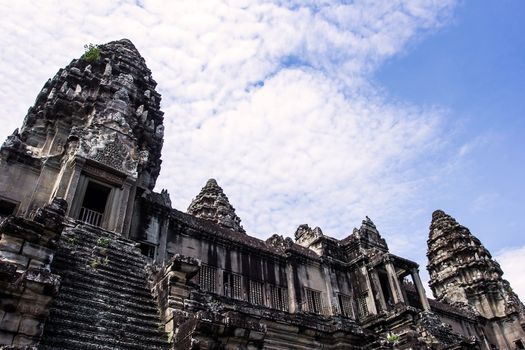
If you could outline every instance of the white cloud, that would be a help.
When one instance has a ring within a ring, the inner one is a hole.
[[[521,247],[512,247],[499,251],[494,258],[499,262],[504,273],[503,277],[509,281],[515,293],[519,296],[521,300],[525,300],[525,280],[523,277],[525,274],[525,246]]]
[[[425,237],[419,237],[409,245],[402,242],[411,233],[399,231],[419,210],[417,197],[429,176],[436,176],[435,165],[426,164],[423,154],[436,152],[443,139],[441,115],[439,111],[388,102],[368,81],[373,70],[387,59],[403,51],[408,43],[419,40],[423,32],[435,30],[447,22],[456,1],[387,0],[375,2],[295,1],[142,1],[140,7],[132,1],[109,2],[105,1],[1,1],[0,39],[3,45],[0,55],[0,104],[4,126],[0,139],[17,127],[45,81],[72,58],[80,56],[84,43],[101,43],[125,37],[130,38],[141,52],[159,85],[165,117],[166,134],[161,175],[157,186],[169,189],[175,207],[184,210],[209,177],[216,177],[237,210],[248,232],[264,237],[273,232],[292,234],[297,225],[305,222],[322,227],[325,233],[340,237],[359,224],[362,217],[367,214],[381,223],[378,228],[392,238],[393,250],[400,254],[410,252],[415,241],[424,252]]]

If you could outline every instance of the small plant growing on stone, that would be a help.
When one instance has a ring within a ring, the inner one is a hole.
[[[106,256],[102,261],[102,265],[104,266],[108,266],[109,262],[109,258]]]
[[[396,344],[399,341],[400,337],[399,335],[393,333],[389,333],[388,332],[387,337],[388,342]]]
[[[96,45],[95,45],[91,43],[89,44],[84,45],[85,52],[83,56],[81,57],[88,61],[91,62],[97,61],[100,57],[100,48]]]
[[[78,238],[75,236],[70,237],[68,239],[68,243],[71,245],[77,245],[78,241]]]
[[[96,244],[100,247],[107,248],[109,246],[110,240],[109,238],[101,237],[99,239],[98,237]]]
[[[97,259],[95,259],[91,261],[89,265],[90,265],[90,267],[94,269],[98,268],[99,264],[100,266],[100,261]]]

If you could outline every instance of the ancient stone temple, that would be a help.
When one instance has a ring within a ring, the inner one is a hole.
[[[429,271],[435,299],[427,299],[417,263],[391,253],[375,224],[368,217],[344,239],[334,239],[319,228],[301,224],[290,237],[275,234],[264,241],[249,235],[226,195],[215,179],[209,180],[185,212],[172,208],[168,191],[154,192],[163,140],[163,115],[159,108],[160,98],[146,63],[130,41],[122,40],[91,48],[83,57],[74,60],[45,84],[19,130],[10,135],[0,150],[0,348],[9,349],[410,349],[522,349],[525,342],[523,305],[503,278],[500,267],[471,232],[441,211],[434,212],[428,242]]]

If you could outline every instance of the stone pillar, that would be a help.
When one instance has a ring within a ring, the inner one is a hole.
[[[161,213],[159,216],[160,223],[159,232],[159,239],[156,260],[157,263],[162,265],[166,259],[167,239],[169,228],[169,216],[164,217]]]
[[[374,298],[373,293],[373,292],[370,280],[366,266],[365,267],[364,265],[360,267],[361,272],[365,278],[367,290],[369,291],[367,295],[367,303],[368,309],[370,314],[377,314],[377,309]]]
[[[130,203],[129,198],[130,200],[130,193],[132,190],[134,183],[134,178],[129,177],[123,182],[122,189],[120,195],[120,199],[115,213],[112,212],[111,215],[116,215],[116,224],[114,230],[118,233],[122,234],[124,230],[124,226],[126,221],[126,217],[128,212],[128,206]]]
[[[379,278],[377,270],[373,269],[370,271],[370,275],[371,281],[378,295],[379,306],[382,311],[386,311],[387,307],[386,302],[384,298],[384,294],[382,288]]]
[[[160,272],[155,275],[151,276],[153,282],[152,291],[157,300],[161,318],[164,324],[164,329],[172,339],[177,330],[180,320],[185,318],[181,317],[177,317],[177,313],[184,312],[185,304],[189,302],[190,288],[188,285],[189,280],[198,273],[201,264],[199,260],[190,257],[178,256],[174,256]]]
[[[334,300],[334,296],[333,289],[331,283],[332,279],[330,274],[330,270],[328,266],[324,266],[322,267],[323,275],[325,280],[327,300],[327,310],[323,310],[323,314],[329,315],[333,315],[335,314],[334,309],[337,310],[337,304],[333,306]]]
[[[385,261],[385,266],[388,278],[390,289],[391,287],[394,304],[401,303],[399,302],[404,302],[402,293],[400,285],[397,274],[393,265],[391,261],[387,261],[386,263]]]
[[[69,205],[69,209],[67,215],[71,217],[76,217],[79,215],[81,203],[79,202],[82,200],[81,195],[83,195],[88,182],[80,183],[80,185],[84,186],[82,190],[77,190],[81,179],[81,172],[85,162],[83,158],[76,157],[74,161],[69,161],[62,167],[66,167],[58,185],[58,189],[55,197],[60,197],[65,199]]]
[[[427,298],[425,292],[424,287],[420,278],[419,273],[417,268],[413,268],[410,272],[413,281],[420,300],[421,306],[425,312],[430,310],[430,306]]]
[[[287,282],[288,291],[289,305],[289,312],[294,313],[301,310],[298,310],[297,300],[295,299],[296,295],[294,283],[293,268],[292,264],[288,261],[287,264],[286,268]]]

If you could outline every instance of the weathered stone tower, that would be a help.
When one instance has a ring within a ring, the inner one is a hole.
[[[453,218],[442,211],[438,210],[433,213],[428,243],[428,269],[431,279],[430,286],[437,300],[463,308],[471,309],[485,319],[485,332],[488,341],[492,347],[496,346],[500,349],[524,349],[525,335],[523,328],[525,317],[523,305],[511,288],[509,282],[502,278],[503,273],[499,265],[477,238],[473,236],[467,228],[461,225]]]
[[[115,232],[126,233],[129,229],[131,215],[135,198],[143,192],[152,190],[160,170],[160,155],[163,137],[163,113],[159,110],[160,96],[155,90],[156,83],[152,78],[144,60],[129,40],[120,40],[99,46],[93,57],[84,56],[74,60],[45,84],[34,105],[29,110],[20,131],[16,130],[2,146],[0,158],[0,208],[3,215],[14,214],[25,216],[57,197],[66,199],[69,209],[66,215]]]
[[[187,212],[193,216],[205,219],[210,220],[225,228],[240,232],[245,233],[244,229],[240,223],[241,219],[236,215],[235,210],[224,193],[221,187],[217,183],[215,179],[209,179],[201,191],[189,206]]]

